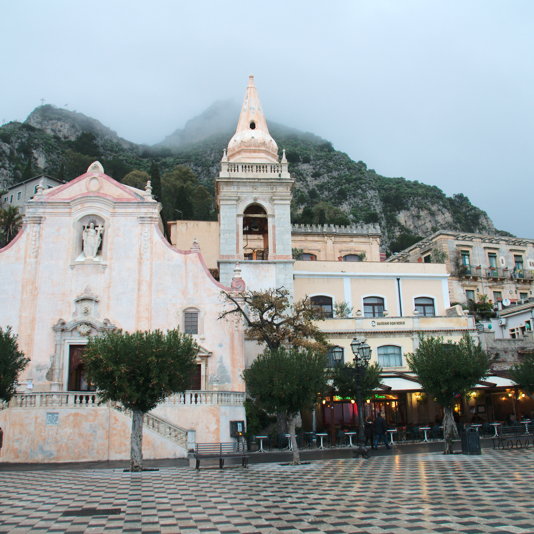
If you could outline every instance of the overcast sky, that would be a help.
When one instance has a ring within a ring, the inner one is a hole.
[[[155,144],[218,99],[234,98],[241,103],[250,73],[254,75],[267,118],[321,136],[382,175],[410,179],[438,186],[449,195],[460,192],[489,214],[498,228],[533,239],[534,160],[534,1],[373,0],[319,1],[174,1],[94,0],[90,2],[0,0],[0,74],[0,121],[23,120],[44,98],[46,102],[94,117],[126,139],[139,143]]]

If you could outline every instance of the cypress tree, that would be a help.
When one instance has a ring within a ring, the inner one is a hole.
[[[152,191],[152,193],[156,200],[161,201],[162,192],[161,185],[161,179],[160,175],[159,168],[155,161],[153,161],[151,167],[150,172]]]
[[[58,180],[65,181],[65,173],[64,164],[62,161],[58,175]]]

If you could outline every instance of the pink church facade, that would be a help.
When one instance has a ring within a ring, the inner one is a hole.
[[[185,456],[194,442],[230,441],[230,421],[244,421],[244,336],[241,324],[217,319],[223,308],[222,290],[232,290],[212,279],[196,243],[187,251],[176,250],[165,238],[159,212],[162,206],[152,198],[149,186],[143,191],[120,184],[107,176],[99,163],[95,162],[84,175],[64,185],[39,192],[27,205],[23,228],[14,241],[0,251],[0,276],[5,282],[0,309],[0,326],[10,326],[18,336],[19,346],[31,361],[19,381],[18,395],[0,410],[0,426],[4,431],[4,445],[1,460],[12,462],[56,462],[128,458],[131,419],[111,406],[98,406],[96,394],[85,381],[80,354],[89,336],[118,328],[128,331],[180,328],[191,333],[201,347],[192,391],[169,398],[145,418],[143,451],[146,458],[168,458]]]

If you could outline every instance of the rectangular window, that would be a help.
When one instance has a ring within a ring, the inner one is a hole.
[[[470,266],[470,255],[469,251],[461,251],[461,259],[462,265]]]
[[[402,367],[402,351],[400,347],[396,346],[383,346],[377,348],[378,358],[378,362],[381,367]]]
[[[514,257],[515,269],[519,270],[523,270],[523,257],[520,255],[514,255]]]
[[[21,198],[21,192],[18,192],[17,195],[17,200],[20,200]]]
[[[520,293],[520,299],[523,300],[528,300],[528,297],[529,299],[528,293]]]
[[[423,258],[424,263],[431,263],[431,255],[429,254]]]
[[[10,198],[10,203],[14,202],[13,201],[13,195],[11,195]]]
[[[472,300],[473,302],[475,299],[475,291],[473,290],[466,290],[466,298],[468,302]]]
[[[185,312],[184,323],[184,332],[187,334],[198,334],[198,312]]]
[[[488,260],[490,269],[496,269],[497,267],[497,254],[495,253],[489,253],[488,256]]]
[[[494,302],[496,303],[500,301],[502,301],[502,292],[495,291],[494,293],[493,291]]]

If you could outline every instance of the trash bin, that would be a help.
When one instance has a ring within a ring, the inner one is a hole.
[[[480,437],[479,433],[474,428],[470,428],[462,432],[461,437],[462,454],[481,454],[481,450]]]

